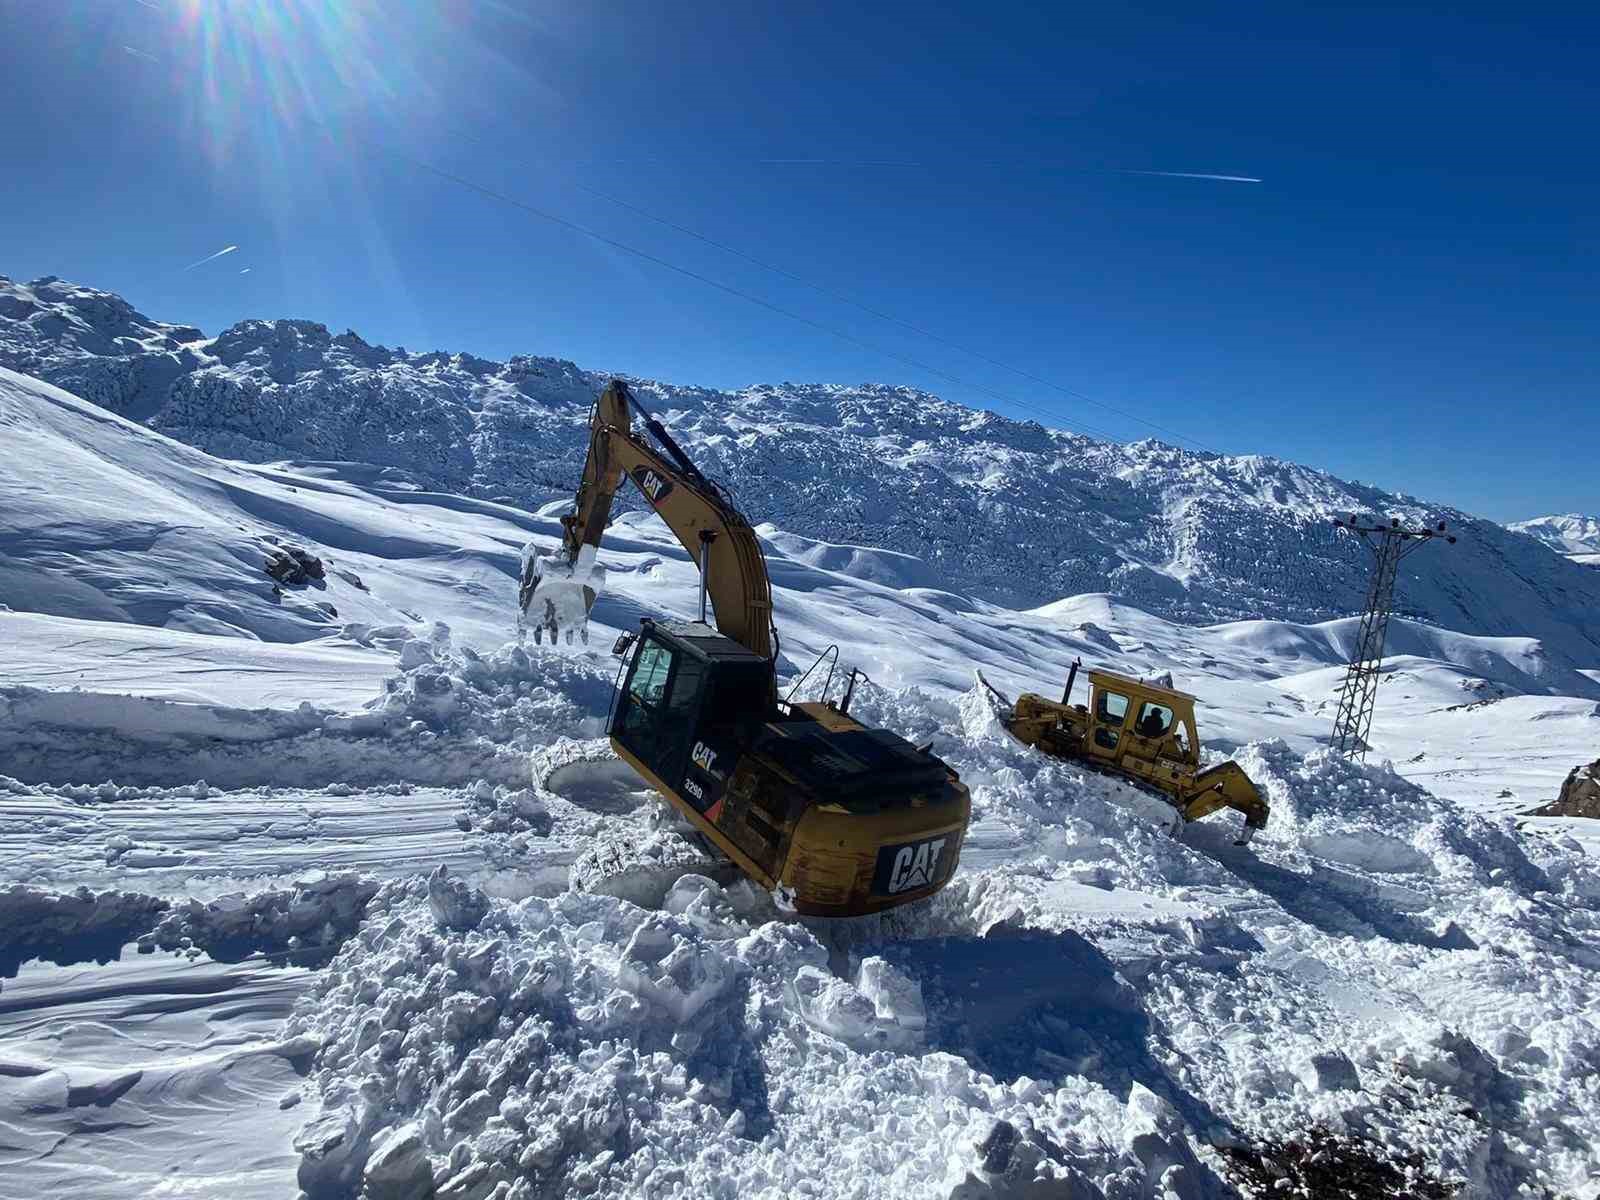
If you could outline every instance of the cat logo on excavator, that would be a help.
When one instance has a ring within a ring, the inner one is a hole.
[[[713,764],[717,756],[717,752],[710,748],[703,742],[695,742],[691,754],[691,759],[696,766],[708,773],[713,773]]]
[[[666,498],[672,489],[672,483],[648,467],[638,467],[631,475],[640,490],[652,504],[659,506]]]
[[[879,858],[888,863],[888,874],[884,889],[889,894],[925,887],[937,877],[939,861],[947,840],[942,837],[902,846],[882,848]]]

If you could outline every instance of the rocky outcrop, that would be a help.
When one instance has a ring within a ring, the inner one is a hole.
[[[274,549],[264,567],[266,573],[281,584],[296,586],[311,584],[320,585],[325,578],[325,567],[320,559],[298,546],[291,545]]]
[[[1574,767],[1567,778],[1556,801],[1531,811],[1530,815],[1600,818],[1600,759],[1590,764]]]

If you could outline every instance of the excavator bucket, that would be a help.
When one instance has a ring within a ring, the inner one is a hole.
[[[596,547],[583,544],[575,558],[569,558],[563,549],[549,555],[542,555],[531,541],[522,551],[518,625],[519,635],[531,626],[536,643],[541,643],[547,633],[552,646],[563,637],[569,645],[577,635],[586,645],[588,639],[587,624],[590,612],[604,586],[605,570],[596,563]]]

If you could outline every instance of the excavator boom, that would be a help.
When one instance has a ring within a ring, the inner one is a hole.
[[[561,624],[580,611],[585,621],[599,593],[590,581],[590,564],[602,539],[616,494],[625,477],[631,481],[700,567],[718,631],[764,659],[774,657],[770,585],[760,547],[753,530],[716,484],[706,478],[690,461],[667,431],[637,403],[624,381],[613,379],[598,398],[591,422],[589,451],[573,514],[563,517],[563,548],[549,559],[525,553],[520,600],[521,613],[533,617],[536,632],[572,633]],[[633,430],[631,415],[637,409],[658,446],[651,446]],[[582,588],[581,610],[571,593]]]

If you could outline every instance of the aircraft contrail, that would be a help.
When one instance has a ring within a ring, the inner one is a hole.
[[[186,271],[207,263],[237,250],[237,245],[229,245],[221,250],[196,262],[190,264],[182,269]]]
[[[153,55],[149,53],[126,44],[122,46],[123,50],[132,56],[140,58],[158,64],[160,60]]]
[[[252,268],[246,267],[239,271],[240,274],[246,274],[251,272]]]
[[[1221,174],[1177,171],[1122,169],[1119,173],[1153,176],[1171,177],[1246,183],[1262,183],[1262,178]]]

